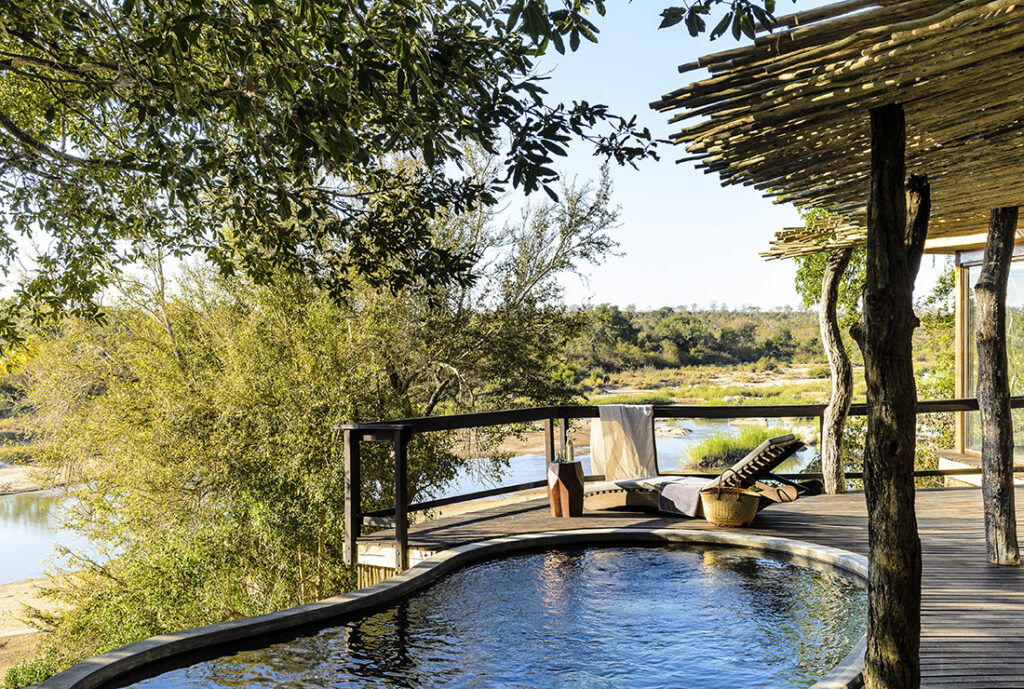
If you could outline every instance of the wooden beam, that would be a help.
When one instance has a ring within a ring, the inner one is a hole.
[[[987,553],[990,563],[1019,566],[1021,562],[1017,540],[1013,477],[1014,440],[1011,414],[1006,345],[1006,292],[1018,218],[1018,207],[1005,207],[992,210],[989,232],[980,277],[975,287],[976,305],[978,372],[977,395],[981,415],[982,437],[982,481]]]
[[[356,566],[358,557],[357,541],[361,533],[362,520],[361,509],[361,484],[360,449],[361,431],[351,428],[345,428],[343,432],[344,444],[344,478],[345,484],[344,505],[345,531],[343,553],[344,564]]]
[[[955,293],[954,328],[955,332],[954,355],[954,395],[958,398],[967,397],[966,380],[969,373],[966,368],[968,364],[968,339],[971,335],[967,332],[969,320],[969,305],[968,268],[959,264],[955,268]],[[957,452],[964,453],[966,448],[966,412],[956,411],[954,418],[954,444]]]

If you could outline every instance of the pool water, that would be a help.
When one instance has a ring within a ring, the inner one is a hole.
[[[145,680],[134,687],[341,687],[350,688],[445,687],[682,689],[809,686],[845,657],[863,633],[867,602],[864,586],[847,576],[744,550],[701,547],[624,547],[533,552],[469,566],[390,607],[312,636],[216,659]]]

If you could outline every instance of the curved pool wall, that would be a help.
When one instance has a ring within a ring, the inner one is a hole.
[[[464,545],[440,552],[403,573],[381,583],[347,594],[273,613],[195,628],[149,638],[86,660],[38,685],[46,689],[93,689],[123,685],[173,669],[229,653],[237,649],[265,646],[286,636],[329,626],[343,619],[384,606],[423,588],[436,579],[463,566],[509,553],[562,546],[683,543],[724,545],[781,554],[840,570],[867,581],[867,559],[851,552],[801,541],[734,532],[631,528],[627,529],[587,529],[512,536]],[[811,689],[846,689],[860,686],[866,641],[863,636],[852,651]]]

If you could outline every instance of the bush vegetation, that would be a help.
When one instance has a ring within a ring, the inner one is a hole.
[[[752,450],[768,439],[790,432],[790,430],[782,427],[744,426],[738,436],[722,433],[716,434],[689,449],[688,460],[690,465],[704,469],[720,469],[730,466],[747,455]]]
[[[763,311],[754,308],[736,311],[690,307],[663,308],[652,311],[623,310],[616,306],[604,304],[583,312],[586,328],[569,344],[568,357],[573,366],[585,375],[600,371],[610,373],[648,368],[658,370],[697,365],[733,366],[739,364],[753,364],[759,370],[773,370],[780,362],[821,361],[822,357],[818,336],[816,317],[813,313],[793,310]]]
[[[0,444],[0,463],[16,465],[24,465],[33,464],[39,456],[39,448],[33,445],[9,444]]]

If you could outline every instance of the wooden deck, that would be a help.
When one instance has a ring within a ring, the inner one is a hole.
[[[1024,688],[1024,571],[1020,568],[995,567],[986,562],[980,489],[972,488],[951,488],[918,491],[917,512],[923,551],[922,686],[967,689]],[[572,519],[550,518],[545,502],[533,500],[413,525],[409,533],[409,549],[436,551],[460,544],[506,535],[580,528],[612,528],[649,527],[697,529],[712,528],[702,520],[675,519],[634,512],[594,511]],[[749,531],[834,546],[863,554],[867,553],[866,514],[862,492],[809,498],[763,511]],[[385,530],[360,539],[360,544],[386,546],[393,533]],[[1018,491],[1018,515],[1024,510],[1024,494]]]

